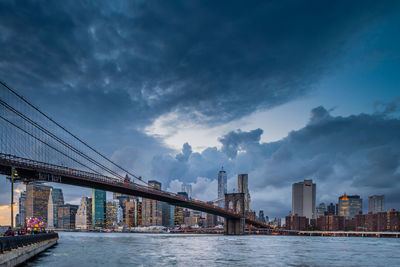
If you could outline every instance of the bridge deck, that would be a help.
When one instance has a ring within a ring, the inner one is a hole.
[[[227,218],[239,219],[241,215],[231,210],[228,210],[205,202],[194,199],[188,199],[183,196],[169,192],[135,184],[124,184],[123,180],[93,173],[72,169],[64,166],[60,166],[43,162],[36,161],[7,154],[0,153],[0,174],[11,175],[11,171],[12,167],[16,168],[20,179],[25,182],[34,181],[43,181],[60,183],[98,189],[113,192],[136,196],[165,202],[170,204],[204,212]],[[245,217],[246,223],[259,227],[268,228],[266,224],[248,217]]]

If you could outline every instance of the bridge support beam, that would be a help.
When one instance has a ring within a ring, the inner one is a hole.
[[[225,194],[225,209],[229,209],[235,211],[239,216],[240,214],[240,218],[225,218],[225,223],[224,227],[226,236],[227,235],[241,235],[245,233],[245,218],[244,213],[245,209],[244,200],[244,193],[233,193],[229,194]]]
[[[225,230],[225,235],[243,235],[245,232],[245,217],[238,219],[225,218],[225,222],[224,226]]]

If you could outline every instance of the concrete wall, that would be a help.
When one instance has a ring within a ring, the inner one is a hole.
[[[5,266],[9,267],[10,266],[15,266],[22,263],[35,256],[56,244],[58,239],[54,238],[55,239],[48,240],[33,244],[34,245],[27,246],[9,251],[2,254],[0,254],[0,265],[1,267]]]

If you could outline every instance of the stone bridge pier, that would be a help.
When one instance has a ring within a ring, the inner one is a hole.
[[[225,194],[225,209],[229,209],[240,214],[242,218],[225,218],[224,230],[226,235],[240,235],[244,234],[245,228],[245,205],[244,200],[245,194],[243,193],[231,193],[229,194]]]

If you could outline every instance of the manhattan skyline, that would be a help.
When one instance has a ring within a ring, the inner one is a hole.
[[[361,195],[365,202],[370,195],[385,195],[386,207],[400,209],[400,134],[399,104],[400,67],[399,6],[395,1],[334,3],[328,8],[316,1],[309,5],[254,2],[245,6],[235,2],[224,3],[198,2],[165,6],[162,2],[98,3],[81,6],[64,3],[27,3],[23,5],[9,1],[0,2],[2,40],[0,79],[22,94],[68,128],[117,162],[141,175],[147,180],[159,180],[167,191],[180,192],[182,182],[192,184],[193,197],[206,201],[217,198],[217,174],[223,164],[228,176],[228,192],[235,188],[237,174],[248,173],[252,210],[263,210],[270,218],[286,216],[291,209],[291,184],[309,178],[317,184],[317,202],[334,203],[342,193]],[[9,182],[0,178],[0,224],[4,224],[9,214]],[[62,185],[56,186],[63,189],[65,202],[79,205],[80,197],[90,195],[91,190]]]

